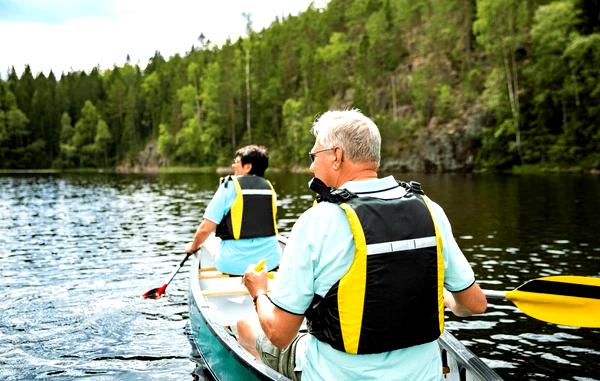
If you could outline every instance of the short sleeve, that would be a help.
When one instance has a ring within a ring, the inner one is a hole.
[[[447,290],[455,292],[461,291],[469,287],[475,280],[474,273],[469,263],[457,243],[453,235],[450,223],[443,209],[435,202],[431,202],[432,210],[436,223],[440,231],[442,237],[444,264],[445,268],[444,277],[444,283]]]
[[[217,224],[221,222],[224,216],[228,213],[235,198],[235,188],[231,182],[226,188],[224,183],[219,185],[219,187],[211,200],[207,206],[204,213],[203,218],[207,219]]]

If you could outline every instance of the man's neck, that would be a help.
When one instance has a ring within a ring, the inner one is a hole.
[[[349,181],[357,181],[370,180],[378,178],[376,167],[375,163],[354,163],[349,161],[345,161],[335,184],[336,188],[344,184]]]

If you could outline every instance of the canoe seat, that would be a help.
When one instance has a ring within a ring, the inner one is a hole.
[[[199,274],[199,279],[204,280],[202,279],[221,278],[227,278],[231,276],[229,274],[225,274],[213,268],[210,269],[202,269],[200,273]]]
[[[207,297],[233,295],[248,295],[247,290],[242,283],[242,276],[231,275],[222,273],[215,268],[203,268],[199,273],[199,280],[203,295]]]
[[[214,276],[209,278],[205,278],[201,277],[200,284],[203,295],[207,297],[215,296],[234,295],[246,295],[249,293],[242,283],[242,276]]]

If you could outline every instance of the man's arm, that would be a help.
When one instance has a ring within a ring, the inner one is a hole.
[[[208,237],[212,233],[216,231],[217,224],[210,220],[205,218],[199,225],[195,234],[192,242],[187,245],[186,250],[185,248],[186,253],[192,253],[196,252]]]
[[[256,310],[261,327],[267,338],[276,346],[282,349],[288,346],[296,335],[304,319],[304,315],[298,315],[287,312],[274,305],[266,295],[268,287],[268,282],[267,275],[265,271],[258,272],[254,271],[254,265],[250,265],[243,277],[243,281],[250,294],[253,299],[259,295],[256,299]]]
[[[474,314],[480,314],[485,312],[487,307],[487,300],[484,294],[476,282],[474,282],[471,286],[464,290],[456,293],[444,289],[444,303],[456,316],[463,317],[470,316]]]
[[[265,295],[257,299],[257,312],[262,330],[272,343],[276,346],[282,349],[288,346],[297,334],[305,316],[290,313],[281,309],[273,304]]]

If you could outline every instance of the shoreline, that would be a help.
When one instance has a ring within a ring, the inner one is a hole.
[[[0,169],[0,174],[52,174],[75,173],[114,174],[125,174],[130,175],[134,174],[147,175],[174,174],[194,173],[226,175],[232,173],[231,168],[223,166],[209,167],[210,166],[198,167],[179,166],[161,167],[154,166],[145,168],[137,167],[125,169],[121,168],[97,168],[55,169],[51,168],[29,169]],[[491,174],[496,173],[521,175],[532,174],[569,174],[600,175],[600,169],[587,169],[577,166],[563,167],[537,164],[535,165],[526,165],[516,166],[510,169],[502,170],[477,169],[470,171],[423,172],[416,173],[435,173],[446,174],[450,173],[475,174]],[[266,173],[310,173],[308,167],[295,166],[288,168],[268,168]],[[416,172],[388,171],[379,171],[387,173],[414,173]]]

